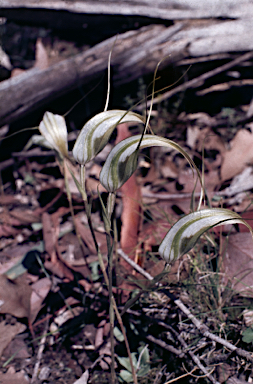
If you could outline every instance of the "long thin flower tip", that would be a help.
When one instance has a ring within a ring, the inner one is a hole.
[[[73,149],[73,157],[79,164],[84,165],[93,159],[105,146],[107,144],[114,129],[118,124],[125,122],[129,122],[144,123],[142,116],[130,111],[131,112],[120,110],[112,110],[108,111],[105,111],[98,114],[91,118],[83,127],[77,139]]]
[[[50,112],[46,112],[43,117],[43,119],[40,124],[39,127],[40,132],[51,146],[51,148],[56,150],[58,152],[64,157],[68,157],[68,151],[67,130],[66,123],[64,117],[59,115],[54,114]]]

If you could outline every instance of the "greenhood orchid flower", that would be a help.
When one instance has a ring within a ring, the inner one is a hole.
[[[64,117],[59,115],[54,114],[50,112],[46,112],[43,117],[43,119],[39,125],[39,129],[41,134],[46,140],[47,146],[55,150],[64,157],[68,157],[68,151],[67,130],[66,123]]]

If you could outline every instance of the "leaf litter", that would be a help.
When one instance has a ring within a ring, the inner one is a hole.
[[[43,373],[49,366],[49,374],[45,375],[47,382],[54,382],[64,376],[68,383],[105,382],[111,359],[110,344],[108,337],[107,294],[98,262],[95,246],[82,213],[82,201],[75,184],[70,187],[73,196],[76,227],[85,247],[81,249],[76,238],[62,180],[50,174],[49,167],[57,168],[57,163],[42,165],[27,156],[25,165],[18,159],[20,175],[16,181],[18,194],[14,195],[3,194],[0,198],[1,204],[1,248],[4,254],[1,267],[15,268],[14,250],[20,250],[22,256],[42,242],[44,247],[33,258],[21,274],[10,280],[5,270],[0,277],[1,327],[0,337],[1,353],[9,357],[8,347],[23,333],[27,350],[21,359],[13,352],[13,358],[1,374],[1,383],[23,383],[32,377],[35,360],[32,349],[39,348],[44,328],[49,333],[41,360]],[[119,238],[121,249],[154,277],[163,271],[165,262],[157,258],[158,246],[170,227],[184,214],[189,214],[194,183],[185,160],[172,151],[152,149],[143,154],[143,164],[118,193],[116,215],[119,225]],[[199,246],[201,250],[196,249],[174,264],[163,282],[163,286],[169,286],[196,313],[217,311],[222,318],[202,316],[208,326],[222,330],[222,321],[230,332],[233,327],[239,329],[237,336],[246,331],[240,345],[245,348],[244,341],[252,326],[249,320],[244,324],[241,316],[245,308],[252,308],[252,240],[249,233],[245,233],[239,224],[237,228],[225,226],[210,234],[207,250],[203,241]],[[237,130],[230,141],[225,136],[223,126],[230,122],[228,117],[221,113],[215,116],[202,112],[177,115],[176,122],[182,146],[187,146],[192,158],[204,161],[204,181],[206,190],[213,206],[231,208],[238,212],[247,211],[243,216],[250,225],[253,216],[251,209],[253,185],[246,186],[252,175],[252,136],[250,124]],[[127,268],[125,275],[115,266],[116,280],[122,278],[124,283],[115,285],[115,290],[123,287],[126,291],[118,301],[124,307],[125,300],[140,289],[145,291],[143,298],[126,313],[130,343],[134,346],[136,367],[147,339],[147,334],[152,333],[155,341],[149,344],[143,355],[152,353],[152,360],[146,359],[142,369],[146,376],[146,384],[155,378],[158,372],[152,373],[160,361],[172,364],[165,369],[176,372],[177,377],[185,371],[173,362],[174,354],[166,355],[163,348],[172,342],[175,348],[180,348],[173,335],[164,326],[165,321],[173,326],[198,349],[203,350],[202,359],[205,363],[209,351],[199,334],[194,336],[190,324],[181,322],[172,300],[156,293],[122,258],[119,263]],[[105,159],[103,155],[92,163],[87,173],[87,187],[93,199],[92,214],[102,253],[106,250],[106,239],[98,206],[97,186],[104,192],[99,182],[100,165]],[[221,367],[215,374],[220,383],[237,374],[233,360],[227,366],[218,360],[222,350],[218,349],[214,355]],[[116,367],[123,377],[131,382],[130,370],[122,370],[130,365],[124,354],[122,344],[118,339]],[[185,289],[192,284],[206,295],[204,303],[194,302],[194,295],[190,289]],[[45,51],[38,38],[37,44],[39,65],[49,65]],[[230,287],[231,295],[229,305],[237,314],[234,318],[225,307],[227,302],[221,293]],[[43,205],[38,202],[43,191],[49,194],[53,191],[52,198]],[[132,134],[126,122],[118,131],[127,135]],[[252,381],[249,367],[244,367],[244,373]],[[195,190],[196,202],[200,191],[199,183]],[[173,140],[173,131],[168,126],[168,136]],[[96,379],[97,372],[105,374],[104,378]],[[235,308],[240,306],[243,300],[247,300],[239,311]],[[161,338],[164,343],[159,345],[154,342]],[[111,143],[104,151],[111,151]],[[34,335],[38,341],[32,341]]]

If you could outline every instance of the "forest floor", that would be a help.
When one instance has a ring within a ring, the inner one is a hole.
[[[30,125],[28,117],[21,125],[5,126],[0,129],[2,155],[1,159],[0,214],[0,383],[5,384],[43,383],[86,384],[111,383],[111,348],[108,293],[88,224],[81,196],[71,175],[67,175],[75,219],[74,225],[61,167],[53,151],[33,145],[19,147],[19,134],[7,140],[8,135]],[[139,384],[200,383],[252,383],[253,305],[253,257],[252,236],[244,225],[225,225],[211,230],[199,240],[194,249],[172,264],[157,286],[122,259],[120,250],[115,249],[113,276],[113,291],[122,316]],[[171,99],[155,100],[150,123],[153,132],[180,144],[193,160],[202,174],[206,192],[205,206],[228,208],[238,213],[252,226],[253,170],[253,146],[252,61],[248,60],[197,88],[180,93]],[[164,272],[165,263],[158,254],[158,247],[169,229],[181,217],[196,208],[201,189],[185,159],[176,151],[156,147],[140,152],[138,169],[125,188],[119,190],[116,197],[115,220],[118,233],[118,244],[151,279]],[[117,138],[115,133],[108,145],[86,168],[86,187],[91,204],[92,221],[99,247],[106,263],[107,243],[98,188],[104,202],[108,195],[99,182],[100,171]],[[20,32],[13,23],[9,30],[8,39],[16,68],[1,70],[1,80],[5,79],[14,71],[13,76],[35,64],[27,38],[23,43],[23,52],[17,52],[15,42]],[[44,53],[37,60],[53,57],[71,55],[79,49],[74,44],[55,38],[50,41],[26,30],[21,37],[29,36]],[[118,382],[133,382],[130,363],[119,324],[115,321],[114,337],[115,349],[115,369]],[[175,77],[187,72],[187,76],[196,76],[224,63],[218,59],[207,63],[186,62],[173,71]],[[147,79],[143,78],[134,84],[138,92],[123,95],[121,109],[129,108],[145,94]],[[69,148],[72,148],[81,127],[76,123],[74,109],[67,120],[69,129]],[[117,131],[117,137],[141,133],[141,126],[123,124]],[[53,104],[53,112],[64,114],[67,95],[62,105]],[[71,171],[79,178],[79,166],[75,165]],[[165,77],[167,73],[165,69],[160,75]]]

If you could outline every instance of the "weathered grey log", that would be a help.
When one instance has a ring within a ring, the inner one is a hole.
[[[135,53],[147,45],[147,42],[153,42],[149,46],[149,50],[155,52],[163,39],[169,38],[175,29],[174,25],[170,30],[161,25],[145,27],[137,31],[130,31],[124,34],[119,35],[115,44],[115,37],[109,39],[101,43],[86,51],[71,58],[60,62],[44,70],[34,68],[14,77],[0,83],[0,99],[1,103],[0,114],[0,125],[8,123],[23,115],[47,101],[81,84],[87,83],[93,78],[98,77],[107,67],[109,53],[113,46],[112,65],[114,66],[116,77],[126,82],[135,72],[137,76],[144,72],[148,72],[154,69],[159,59],[156,55],[151,56],[147,63],[141,63],[137,71],[132,65],[127,69],[120,70],[121,65],[127,61],[131,55]],[[180,28],[179,24],[176,29]]]
[[[153,18],[158,18],[170,20],[205,18],[215,18],[219,17],[226,18],[250,18],[253,14],[253,4],[251,0],[243,0],[239,1],[235,0],[169,0],[91,0],[73,0],[69,1],[61,0],[0,0],[0,7],[5,10],[26,8],[60,10],[66,10],[71,12],[91,14],[109,14],[135,16],[145,16]]]
[[[177,22],[172,26],[167,28],[162,25],[153,25],[119,35],[113,49],[112,62],[114,69],[113,85],[127,82],[144,74],[152,72],[160,60],[166,57],[162,65],[190,56],[200,56],[223,52],[236,51],[247,51],[253,49],[253,25],[250,19],[244,20],[231,20],[227,21],[207,20],[204,26],[197,21]],[[44,70],[35,69],[29,70],[18,76],[0,83],[0,99],[1,103],[0,114],[0,124],[2,125],[10,122],[42,104],[73,88],[86,83],[100,74],[107,68],[108,55],[115,41],[115,36],[80,54],[52,66]]]

